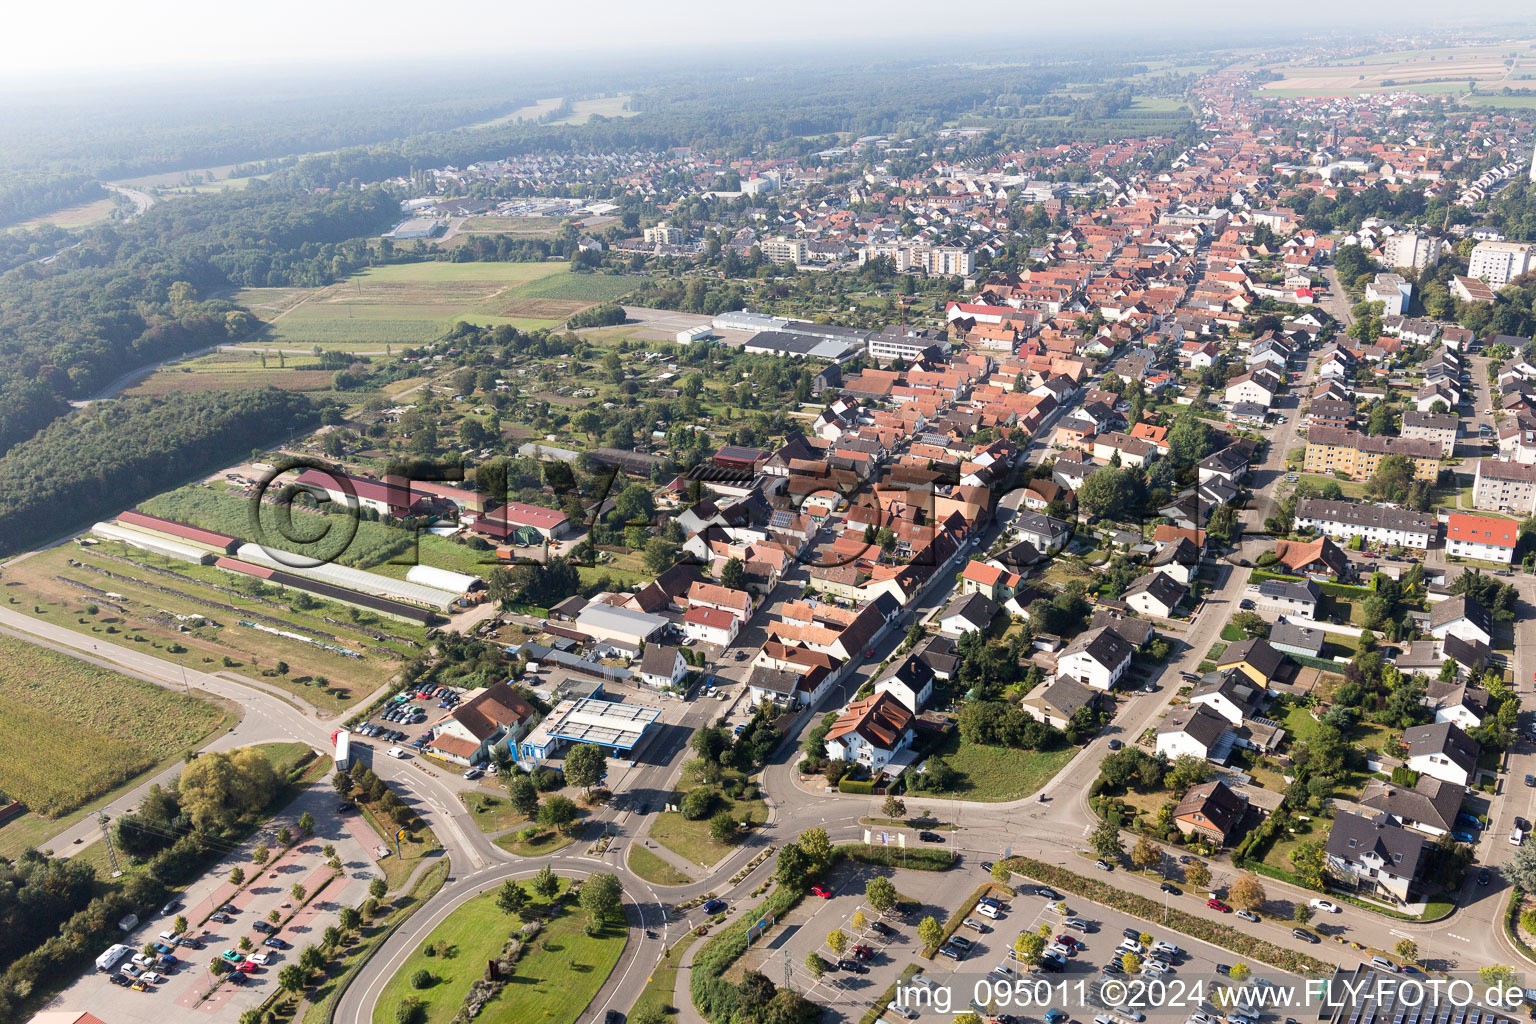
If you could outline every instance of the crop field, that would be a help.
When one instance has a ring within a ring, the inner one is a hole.
[[[0,636],[0,743],[7,755],[0,759],[0,790],[44,816],[57,818],[123,783],[143,771],[200,743],[226,717],[223,711],[211,703],[13,639]]]
[[[636,116],[639,111],[625,109],[630,100],[628,95],[573,101],[573,111],[564,117],[551,123],[555,125],[579,125],[587,123],[594,116],[617,118]]]
[[[296,391],[311,392],[331,390],[333,371],[301,370],[280,366],[276,355],[253,350],[226,350],[164,366],[124,392],[135,395],[162,395],[175,392],[218,390],[227,391],[251,389],[272,386]],[[285,361],[295,364],[310,361],[302,357],[292,357]]]
[[[333,602],[317,601],[301,610],[294,596],[273,587],[259,593],[253,583],[211,566],[197,566],[111,543],[90,546],[61,545],[12,564],[6,571],[4,592],[12,609],[108,643],[141,648],[157,657],[199,671],[253,677],[296,694],[326,711],[341,711],[377,687],[398,664],[419,651],[425,633],[419,625],[389,620]],[[363,655],[355,659],[302,640],[259,629],[256,625],[300,633]]]
[[[1387,52],[1339,62],[1282,65],[1276,68],[1284,77],[1264,84],[1263,90],[1279,96],[1336,95],[1398,90],[1437,94],[1465,92],[1469,82],[1475,81],[1480,89],[1496,89],[1530,68],[1532,43],[1521,42],[1492,46],[1476,46]]]
[[[14,231],[29,230],[46,224],[66,229],[85,227],[106,220],[114,208],[114,200],[109,197],[91,202],[42,214],[27,221],[13,225],[9,230]]]
[[[458,321],[510,325],[526,329],[556,326],[573,313],[630,292],[638,283],[637,277],[571,273],[566,263],[426,263],[381,266],[320,289],[260,288],[239,290],[232,298],[268,325],[264,344],[292,351],[309,351],[315,346],[382,355],[388,348],[428,344]],[[544,302],[521,309],[519,304],[535,300],[558,300],[558,306]]]
[[[555,233],[561,222],[560,218],[536,216],[475,216],[466,218],[456,226],[456,234],[475,233],[488,233],[536,236],[547,236]]]

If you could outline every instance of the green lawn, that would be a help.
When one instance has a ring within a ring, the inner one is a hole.
[[[531,949],[521,959],[509,984],[486,1007],[481,1017],[488,1024],[534,1022],[549,1024],[571,1024],[581,1015],[611,973],[626,944],[628,930],[622,919],[608,924],[596,937],[585,934],[586,914],[574,907],[548,923]]]
[[[1319,728],[1318,722],[1312,718],[1307,708],[1297,705],[1293,705],[1286,708],[1285,715],[1279,720],[1286,731],[1289,738],[1294,742],[1306,742],[1316,735]]]
[[[1337,484],[1344,498],[1358,500],[1365,497],[1366,491],[1365,484],[1353,481],[1315,474],[1300,474],[1297,482],[1304,482],[1319,488],[1330,482]]]
[[[460,793],[459,798],[470,812],[481,831],[486,833],[497,832],[525,823],[526,819],[515,811],[507,798],[480,792]]]
[[[961,781],[952,794],[913,794],[906,798],[919,803],[923,795],[950,796],[980,801],[1000,802],[1014,800],[1031,795],[1048,783],[1078,752],[1078,748],[1070,746],[1047,752],[1025,751],[966,743],[955,730],[933,752],[944,757],[947,763],[961,775]]]
[[[466,902],[435,928],[389,981],[375,1007],[374,1024],[395,1024],[395,1010],[406,997],[414,995],[423,1001],[426,1024],[447,1024],[458,1011],[470,985],[484,974],[486,962],[499,954],[508,937],[521,923],[517,917],[503,913],[496,905],[497,890],[493,889]],[[429,987],[417,991],[411,984],[412,975],[422,969],[428,970],[436,980]],[[544,907],[546,903],[534,896],[533,906]],[[530,958],[525,957],[519,965],[519,976]],[[437,950],[434,955],[427,955],[427,948]],[[562,893],[569,883],[562,880]]]
[[[496,845],[519,857],[532,857],[547,856],[574,843],[573,836],[550,829],[541,829],[530,839],[525,841],[521,837],[521,830],[500,836],[495,841]]]
[[[628,858],[628,867],[639,877],[655,884],[673,886],[690,884],[692,878],[678,870],[669,863],[643,846],[631,846]]]
[[[655,817],[649,836],[690,862],[705,867],[711,866],[736,848],[734,844],[717,842],[709,836],[709,817],[697,820],[687,820],[678,812],[660,812]],[[720,795],[710,816],[725,810],[730,811],[739,821],[748,818],[759,828],[767,819],[767,806],[761,799],[747,800],[732,800]],[[676,803],[681,804],[682,795],[695,787],[685,785],[678,790]]]

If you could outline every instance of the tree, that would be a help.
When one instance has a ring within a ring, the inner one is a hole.
[[[1139,868],[1146,869],[1154,867],[1160,864],[1163,858],[1163,849],[1148,837],[1142,836],[1137,841],[1133,847],[1130,855],[1132,863]]]
[[[797,844],[789,843],[780,850],[774,876],[776,883],[791,890],[803,892],[809,883],[811,864],[809,856]]]
[[[290,894],[295,902],[301,904],[303,903],[307,895],[306,889],[302,884],[294,883],[290,890]]]
[[[354,907],[343,907],[339,912],[339,926],[348,931],[354,931],[361,926],[362,921],[360,912]]]
[[[1123,970],[1125,974],[1134,976],[1140,971],[1140,959],[1135,953],[1127,952],[1121,955],[1120,962]]]
[[[375,899],[381,899],[387,894],[387,884],[383,878],[375,878],[370,882],[368,891],[370,896]]]
[[[904,819],[906,815],[906,805],[901,798],[893,794],[886,797],[882,804],[882,813],[885,817],[893,819]]]
[[[503,913],[521,915],[530,902],[530,898],[526,890],[515,881],[510,879],[505,881],[498,893],[497,906]]]
[[[211,960],[209,964],[210,973],[217,978],[222,976],[232,970],[231,965],[221,957],[216,957]]]
[[[832,852],[832,845],[825,828],[814,827],[801,834],[797,842],[800,847],[811,859],[817,872],[830,863]]]
[[[828,965],[826,961],[815,952],[807,953],[804,963],[807,968],[815,979],[819,981],[824,976],[828,969]]]
[[[894,885],[889,879],[882,876],[871,877],[866,883],[865,892],[865,900],[871,908],[878,913],[885,914],[895,909],[899,896]]]
[[[1006,885],[1011,884],[1011,871],[1003,861],[998,861],[993,864],[991,871],[991,875],[993,879],[1001,884]]]
[[[274,908],[269,911],[267,916],[267,920],[274,925],[280,922],[282,916],[280,910]]]
[[[326,928],[322,935],[322,944],[328,949],[333,951],[339,947],[344,937],[342,929],[333,925]]]
[[[1205,862],[1197,860],[1185,867],[1185,880],[1193,887],[1198,890],[1204,890],[1210,885],[1211,875],[1208,867]]]
[[[737,823],[729,811],[722,810],[711,817],[709,825],[710,836],[716,843],[728,843],[734,838],[737,832]]]
[[[278,974],[278,983],[280,988],[287,992],[296,993],[304,987],[305,976],[301,967],[296,963],[290,963],[281,968]]]
[[[858,931],[863,931],[867,925],[867,918],[861,909],[854,913],[850,919],[850,927]]]
[[[253,746],[227,753],[221,752],[205,753],[184,767],[177,783],[180,807],[196,828],[211,831],[225,831],[245,816],[263,810],[279,787],[279,781],[266,756]]]
[[[1418,948],[1416,943],[1410,939],[1405,938],[1398,941],[1394,947],[1394,951],[1402,960],[1410,962],[1416,962],[1418,957]]]
[[[1507,989],[1515,987],[1516,973],[1513,968],[1507,965],[1496,965],[1483,966],[1478,969],[1478,975],[1479,981],[1485,990],[1497,987]]]
[[[230,883],[239,886],[243,884],[246,877],[243,868],[237,865],[231,869],[229,877]]]
[[[307,837],[314,835],[315,824],[315,820],[312,814],[308,811],[304,811],[299,817],[297,821],[298,827],[303,835]]]
[[[848,939],[846,934],[840,929],[833,929],[827,936],[826,941],[826,945],[836,956],[841,957],[847,948],[848,944]]]
[[[607,770],[606,758],[601,747],[594,744],[583,743],[573,746],[567,753],[564,764],[564,770],[568,783],[583,788],[587,793],[602,780]]]
[[[1406,455],[1396,454],[1383,457],[1378,464],[1375,472],[1367,482],[1366,491],[1369,496],[1396,503],[1402,503],[1407,500],[1409,487],[1413,484],[1416,470],[1414,462]]]
[[[251,938],[248,936],[242,936],[237,944],[240,951],[248,952],[253,949],[253,944]]]
[[[1014,954],[1016,959],[1028,965],[1037,965],[1042,957],[1045,946],[1045,940],[1033,931],[1023,931],[1016,939],[1013,945]]]
[[[537,788],[529,775],[519,773],[512,776],[507,783],[509,801],[514,811],[526,819],[533,820],[538,812],[539,798]]]
[[[582,883],[577,902],[589,915],[589,928],[594,934],[602,929],[604,923],[621,913],[622,886],[615,874],[608,872],[598,872],[591,875]]]
[[[1536,845],[1523,845],[1516,849],[1502,867],[1502,874],[1509,880],[1511,884],[1525,892],[1536,892]]]
[[[1234,881],[1229,891],[1229,898],[1232,904],[1242,909],[1257,912],[1267,901],[1267,896],[1257,877],[1250,873],[1245,873]]]
[[[755,1010],[766,1005],[773,998],[777,988],[767,976],[756,970],[746,970],[738,987],[738,991],[742,1007],[749,1010]],[[633,1024],[635,1017],[631,1015],[629,1024]],[[657,1024],[665,1024],[663,1017]]]
[[[540,808],[538,814],[538,824],[564,832],[577,818],[578,810],[574,802],[561,795],[557,794],[550,797]]]
[[[1240,984],[1249,976],[1250,970],[1246,963],[1240,962],[1236,962],[1229,967],[1228,976],[1234,982]]]
[[[1214,543],[1223,547],[1230,547],[1236,544],[1240,534],[1241,526],[1236,511],[1230,504],[1222,503],[1217,506],[1208,521],[1207,530],[1208,538]]]
[[[287,847],[293,842],[293,835],[291,829],[285,825],[280,827],[277,833],[277,838],[280,846]]]
[[[927,949],[937,948],[943,938],[943,927],[931,916],[927,916],[920,921],[917,928],[917,935]]]
[[[1298,902],[1293,906],[1292,918],[1295,923],[1299,925],[1306,925],[1312,918],[1313,912],[1309,904]]]
[[[419,998],[414,996],[409,996],[402,1000],[397,1007],[395,1015],[395,1024],[421,1024],[427,1017],[425,1006]]]
[[[418,990],[423,990],[432,986],[436,980],[429,970],[425,968],[420,968],[413,972],[410,979],[411,988]]]
[[[965,1011],[955,1015],[952,1020],[952,1024],[982,1024],[980,1016],[974,1012],[970,1011]]]
[[[680,550],[679,545],[663,537],[652,537],[646,543],[644,550],[644,559],[647,570],[655,575],[659,575],[675,564]]]
[[[253,862],[258,865],[264,865],[270,856],[270,851],[268,846],[264,843],[258,845],[254,850],[252,856]]]
[[[732,556],[722,565],[719,578],[721,586],[735,590],[744,590],[745,578],[745,568],[740,558]]]
[[[307,974],[314,972],[325,965],[325,956],[318,946],[310,945],[304,948],[299,956],[298,962],[301,969]]]
[[[1303,885],[1320,891],[1324,889],[1323,876],[1325,857],[1322,841],[1313,840],[1301,844],[1290,852],[1290,858],[1296,874]]]
[[[1124,852],[1123,843],[1120,836],[1120,829],[1115,825],[1106,821],[1097,826],[1090,836],[1090,845],[1100,858],[1113,861],[1118,859]]]
[[[536,875],[532,884],[534,893],[546,901],[552,900],[559,891],[559,878],[554,873],[548,864],[545,864]]]

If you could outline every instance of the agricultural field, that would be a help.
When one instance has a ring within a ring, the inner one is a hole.
[[[315,392],[331,390],[334,371],[301,370],[281,365],[277,356],[266,351],[230,349],[165,365],[124,392],[131,395],[162,395],[175,392],[243,390],[271,386],[302,392]],[[300,357],[285,361],[296,365],[307,360]]]
[[[1283,76],[1262,86],[1264,92],[1281,96],[1342,95],[1399,90],[1435,94],[1466,92],[1469,82],[1476,82],[1479,89],[1493,91],[1532,69],[1532,43],[1522,42],[1499,45],[1399,51],[1370,55],[1354,60],[1324,63],[1296,63],[1272,68]]]
[[[227,724],[227,712],[216,704],[7,637],[0,637],[0,744],[7,754],[0,762],[0,790],[42,816],[57,818],[120,786],[141,773],[199,746],[213,731]]]
[[[325,711],[340,712],[371,692],[401,663],[420,650],[425,631],[419,625],[389,620],[338,604],[316,600],[299,607],[298,598],[276,588],[257,589],[255,583],[210,566],[195,566],[111,542],[89,546],[59,545],[8,566],[5,579],[11,609],[111,643],[143,646],[158,657],[198,671],[252,676],[293,693]],[[270,632],[277,629],[304,634],[361,655],[355,659],[306,641]]]
[[[382,356],[397,348],[430,343],[459,320],[489,325],[506,324],[528,330],[557,326],[576,312],[629,293],[639,283],[637,277],[571,273],[566,263],[425,263],[378,266],[339,283],[317,289],[259,288],[238,290],[231,298],[267,325],[264,346],[292,353],[308,353],[316,346]]]
[[[86,227],[106,220],[114,210],[115,203],[113,198],[109,197],[91,202],[46,213],[12,226],[9,231],[26,231],[45,225],[51,225],[65,229],[72,229]]]

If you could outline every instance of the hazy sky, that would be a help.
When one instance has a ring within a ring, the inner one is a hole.
[[[978,0],[958,6],[915,0],[780,0],[759,4],[728,0],[379,0],[143,0],[19,0],[6,6],[0,77],[81,77],[81,71],[178,66],[224,67],[322,59],[363,60],[404,56],[548,57],[586,50],[627,51],[705,45],[718,53],[736,47],[758,50],[766,43],[944,38],[946,54],[956,56],[955,39],[995,40],[1000,34],[1047,47],[1046,32],[1063,29],[1101,33],[1121,47],[1136,40],[1132,29],[1175,31],[1188,27],[1206,37],[1225,28],[1284,30],[1276,12],[1295,9],[1274,0],[1241,0],[1235,5],[1209,0],[1097,0],[1079,5],[1035,0]],[[1436,0],[1345,0],[1325,11],[1329,26],[1372,24],[1379,30],[1422,31],[1447,12]],[[1488,14],[1513,19],[1530,14],[1529,3],[1496,0]],[[1291,27],[1323,31],[1315,10]]]

